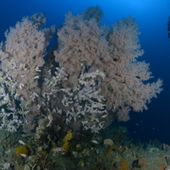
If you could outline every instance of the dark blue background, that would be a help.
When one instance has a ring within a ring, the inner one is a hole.
[[[0,40],[4,39],[3,35],[4,31],[15,24],[19,20],[24,16],[31,15],[38,12],[43,12],[47,18],[47,25],[54,25],[61,26],[64,20],[64,16],[68,11],[72,11],[74,15],[83,11],[88,7],[97,5],[101,7],[104,13],[104,16],[102,22],[107,25],[111,25],[117,21],[123,18],[130,16],[134,17],[139,26],[141,33],[140,39],[142,47],[145,52],[143,59],[151,64],[151,70],[157,79],[159,76],[164,82],[164,91],[160,94],[158,99],[154,99],[150,105],[148,110],[142,113],[136,113],[131,114],[131,120],[125,124],[129,129],[132,135],[133,135],[139,139],[144,141],[157,138],[163,142],[170,144],[170,40],[167,35],[167,30],[168,16],[170,16],[170,0],[59,0],[12,0],[0,0]]]

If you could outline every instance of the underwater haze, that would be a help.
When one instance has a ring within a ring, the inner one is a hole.
[[[108,156],[112,151],[125,154],[117,145],[117,140],[127,140],[122,134],[124,130],[128,133],[128,142],[121,145],[129,144],[131,139],[141,144],[138,145],[148,145],[154,141],[159,141],[159,149],[163,147],[167,151],[159,151],[160,155],[167,158],[155,168],[168,170],[170,167],[170,158],[166,157],[170,152],[170,65],[170,39],[168,25],[170,14],[170,0],[49,0],[31,0],[27,1],[19,0],[6,0],[0,2],[0,41],[2,44],[0,47],[1,75],[0,86],[0,100],[10,91],[9,99],[11,103],[0,103],[0,127],[3,135],[3,129],[14,132],[19,143],[19,145],[12,143],[13,148],[11,161],[6,164],[0,160],[0,170],[20,169],[29,170],[31,164],[26,158],[36,159],[39,164],[44,164],[41,160],[46,158],[47,152],[50,161],[46,170],[53,170],[48,167],[55,164],[58,170],[65,164],[71,164],[69,170],[79,168],[86,170],[86,166],[90,166],[93,161],[88,159],[88,154],[84,156],[84,152],[91,152],[87,148],[89,145],[89,141],[92,141],[92,147],[96,147],[104,139],[104,152]],[[153,166],[146,168],[143,159],[141,160],[136,156],[129,165],[129,160],[120,161],[112,163],[112,168],[106,170],[129,170],[124,167],[140,169],[144,167],[148,170],[152,170]],[[18,57],[20,62],[28,61],[32,53],[34,60],[29,62],[25,69],[33,67],[37,72],[41,72],[38,76],[36,73],[32,79],[37,80],[37,84],[30,78],[24,80],[24,75],[33,76],[33,71],[25,72],[20,75],[17,71],[20,66],[14,64]],[[91,49],[96,42],[100,44],[96,48],[96,52],[81,52],[86,49],[81,43],[87,43],[86,40],[79,40],[79,36],[93,38],[94,34],[94,43],[87,49]],[[57,154],[62,152],[61,157],[57,163],[52,164],[51,150],[55,150]],[[124,93],[125,86],[118,84],[123,80],[116,77],[124,73],[121,77],[128,78],[122,84],[127,82],[130,83]],[[26,37],[24,46],[11,45],[17,42],[22,41],[22,35]],[[3,140],[9,140],[9,137],[4,137],[0,142],[0,149],[7,146],[3,142]],[[35,58],[41,55],[51,62],[46,64],[40,59]],[[63,155],[71,156],[71,160],[76,162],[76,168]],[[115,76],[116,83],[112,82],[112,86],[108,85],[109,78]],[[37,50],[33,50],[25,55],[24,52],[29,50],[34,44]],[[93,7],[92,14],[88,16],[85,11]],[[103,157],[103,151],[101,157],[96,160],[100,162],[105,161]],[[86,116],[81,109],[86,109],[90,114]],[[98,54],[104,57],[100,61],[96,60]],[[152,157],[149,147],[147,161]],[[93,113],[97,110],[101,114],[100,118]],[[97,9],[98,15],[103,15],[96,19],[94,15]],[[55,77],[52,73],[55,65],[57,69]],[[24,33],[26,31],[32,30],[27,38]],[[123,59],[124,55],[130,56],[132,52],[132,56],[128,59]],[[99,170],[98,164],[90,170]],[[119,59],[122,60],[122,64],[115,66]],[[11,84],[15,90],[7,91]],[[60,112],[59,116],[54,116],[54,111]],[[109,135],[114,132],[117,136],[112,138]],[[127,46],[123,55],[122,48],[124,48],[122,44]],[[91,30],[95,32],[93,35],[87,35]],[[28,141],[29,144],[25,143],[28,136],[32,136]],[[103,125],[103,118],[107,117],[105,121],[107,125]],[[21,59],[23,55],[19,53],[21,50],[26,58]],[[134,65],[137,71],[130,71]],[[113,63],[109,62],[113,53]],[[123,65],[124,61],[129,66],[126,71],[126,65]],[[75,94],[88,95],[75,97]],[[101,130],[103,136],[97,135]],[[23,139],[17,136],[22,133]],[[49,64],[55,60],[54,66]],[[34,153],[42,151],[38,156]],[[132,77],[137,73],[136,80]],[[57,95],[50,96],[54,91]],[[42,26],[44,22],[44,16],[47,22]],[[28,124],[24,126],[22,122],[27,122]],[[88,103],[95,102],[95,106]],[[14,57],[9,61],[5,58],[9,58]],[[116,69],[117,73],[113,75],[112,74]],[[16,118],[13,109],[17,112]],[[34,164],[36,168],[42,167]],[[37,86],[42,86],[38,91]],[[54,122],[59,123],[59,128]],[[17,85],[17,81],[23,82]],[[122,91],[116,86],[122,87]],[[91,89],[91,95],[87,89]],[[73,112],[79,112],[75,116]],[[25,47],[26,43],[30,48]],[[50,79],[50,76],[57,79]],[[42,112],[43,117],[38,113]],[[32,138],[35,132],[35,139]],[[68,77],[68,82],[64,82]],[[111,91],[106,91],[111,87]],[[28,112],[32,112],[30,117]],[[49,133],[49,137],[44,137]],[[34,140],[39,142],[34,144]],[[155,155],[159,155],[156,150]],[[114,57],[120,55],[120,58]],[[101,61],[108,64],[102,64]],[[36,89],[35,93],[31,91]],[[13,122],[8,119],[14,119]],[[14,162],[15,155],[17,158]],[[92,15],[92,19],[88,18]],[[118,41],[114,41],[117,37]],[[82,53],[83,57],[78,53]],[[13,100],[11,96],[15,96]],[[87,101],[87,109],[85,106]],[[83,137],[79,134],[83,133]]]

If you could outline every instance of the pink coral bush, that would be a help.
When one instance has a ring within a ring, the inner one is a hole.
[[[44,31],[39,29],[39,24],[43,18],[37,18],[39,19],[35,22],[31,19],[27,17],[22,19],[22,21],[17,23],[14,28],[10,28],[8,32],[6,32],[6,40],[3,44],[0,50],[0,58],[2,63],[1,66],[3,71],[7,73],[10,78],[14,80],[13,88],[16,89],[17,93],[22,99],[23,100],[29,102],[34,100],[39,90],[37,86],[37,82],[36,78],[39,68],[43,66],[44,62],[44,58],[43,60],[48,43],[46,36]]]
[[[101,94],[104,96],[107,101],[107,108],[113,113],[112,115],[118,119],[125,121],[129,119],[129,113],[131,110],[136,111],[142,111],[147,108],[147,104],[150,103],[151,99],[161,92],[162,81],[151,82],[152,77],[149,68],[149,64],[143,61],[138,61],[138,57],[143,56],[143,51],[140,46],[138,38],[139,34],[137,26],[134,21],[130,18],[121,21],[114,25],[112,30],[104,37],[103,31],[99,24],[93,19],[84,19],[83,15],[75,16],[69,14],[66,18],[65,24],[58,33],[59,45],[59,49],[56,50],[54,54],[57,60],[69,75],[70,84],[74,84],[77,82],[80,72],[81,65],[86,65],[91,70],[99,69],[105,73],[105,78],[102,84]]]
[[[10,29],[6,34],[6,38],[5,42],[1,44],[0,50],[1,72],[2,70],[0,85],[1,95],[0,116],[1,120],[5,120],[9,126],[16,130],[13,126],[17,121],[18,116],[14,116],[14,124],[6,118],[9,114],[2,109],[4,103],[13,110],[12,115],[18,115],[18,111],[15,105],[15,101],[5,97],[13,94],[14,99],[20,100],[23,110],[28,113],[26,120],[31,128],[34,119],[37,114],[44,119],[50,117],[50,121],[56,117],[56,115],[65,119],[66,126],[73,127],[73,124],[79,128],[89,129],[95,133],[102,129],[107,120],[111,121],[115,119],[125,121],[129,120],[129,112],[133,110],[137,112],[146,109],[152,98],[157,96],[162,90],[162,80],[151,81],[152,75],[149,69],[149,64],[143,61],[139,61],[137,58],[143,55],[143,51],[140,46],[138,28],[134,21],[130,18],[121,21],[114,25],[110,32],[103,29],[98,22],[100,17],[97,17],[98,12],[93,16],[90,10],[88,16],[87,13],[76,16],[68,14],[64,24],[58,32],[58,47],[53,53],[48,55],[47,47],[49,43],[49,38],[52,29],[41,29],[45,20],[44,17],[37,15],[30,18],[26,17],[22,21],[17,23],[15,27]],[[47,55],[54,60],[57,67],[51,63],[45,62],[44,57]],[[9,91],[4,90],[7,82]],[[19,124],[24,124],[22,118],[22,122],[18,120]]]
[[[58,43],[59,47],[54,53],[56,61],[60,63],[61,65],[65,67],[65,71],[69,74],[70,83],[74,85],[77,81],[77,78],[81,71],[81,64],[83,64],[87,66],[90,66],[95,62],[101,58],[105,60],[107,60],[107,55],[108,51],[107,46],[107,42],[101,37],[102,31],[99,27],[97,23],[94,19],[88,20],[83,20],[83,15],[77,16],[73,16],[72,14],[68,14],[64,25],[57,33],[58,37]]]
[[[51,29],[41,29],[41,28],[45,21],[45,18],[41,15],[35,15],[31,17],[26,17],[22,19],[22,21],[16,23],[16,25],[8,30],[5,35],[6,39],[4,43],[1,43],[0,51],[1,69],[2,72],[5,73],[5,76],[0,78],[3,80],[3,84],[8,87],[8,95],[12,97],[11,94],[15,94],[14,99],[16,99],[16,97],[21,100],[21,104],[24,109],[20,110],[23,114],[27,112],[28,120],[29,118],[31,122],[35,115],[39,114],[40,107],[37,107],[37,98],[40,93],[40,89],[38,86],[38,81],[40,72],[40,67],[42,67],[44,63],[44,57],[46,53],[46,49],[48,45],[48,33]],[[15,118],[18,114],[18,110],[16,109],[16,105],[14,101],[10,99],[8,103],[13,103],[7,106],[12,109],[12,113],[16,112]],[[6,82],[10,83],[10,86],[6,84]],[[10,113],[6,113],[7,116]],[[7,121],[12,124],[9,120]],[[4,81],[6,79],[9,81]],[[9,123],[4,123],[7,124]]]
[[[138,36],[139,34],[137,26],[134,21],[130,17],[117,23],[113,28],[112,32],[109,37],[108,41],[110,49],[110,55],[114,62],[114,66],[111,72],[112,76],[109,82],[106,83],[112,87],[111,93],[106,89],[104,95],[106,94],[109,99],[111,95],[112,100],[109,101],[109,105],[116,110],[118,110],[118,119],[122,120],[126,120],[126,116],[128,119],[128,114],[130,110],[137,111],[135,112],[142,111],[147,108],[147,104],[150,103],[151,99],[161,92],[162,81],[158,80],[155,82],[151,82],[152,74],[149,69],[149,64],[143,61],[138,61],[138,58],[143,55],[143,51],[140,46]]]

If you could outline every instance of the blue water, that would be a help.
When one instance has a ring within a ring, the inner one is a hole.
[[[19,20],[24,16],[31,15],[35,13],[40,12],[44,13],[47,18],[47,25],[57,25],[59,28],[63,23],[65,14],[69,11],[73,11],[73,14],[77,14],[83,11],[88,7],[93,6],[100,6],[104,14],[102,22],[106,24],[106,25],[110,25],[123,18],[130,16],[132,16],[136,21],[138,23],[141,34],[140,38],[142,47],[145,51],[143,59],[150,63],[151,67],[151,70],[156,77],[155,78],[159,77],[163,80],[164,84],[164,91],[159,95],[158,99],[154,99],[150,105],[148,110],[141,113],[132,113],[130,121],[124,124],[129,130],[132,135],[137,138],[144,141],[152,139],[158,139],[165,143],[170,143],[170,96],[170,39],[168,39],[167,30],[168,17],[170,16],[170,0],[59,0],[31,0],[27,1],[19,0],[0,0],[0,40],[2,41],[4,38],[3,34],[5,30],[12,26]]]

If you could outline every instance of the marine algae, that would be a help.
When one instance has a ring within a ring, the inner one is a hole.
[[[64,154],[67,154],[69,152],[70,148],[70,143],[73,138],[73,134],[72,131],[68,131],[63,140],[63,144],[62,147]]]

